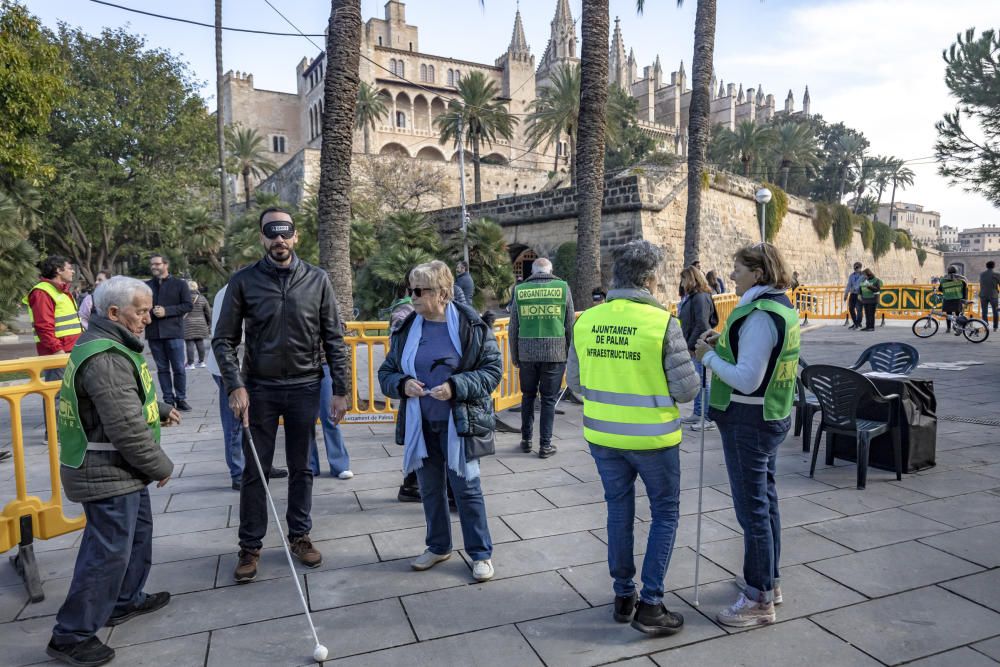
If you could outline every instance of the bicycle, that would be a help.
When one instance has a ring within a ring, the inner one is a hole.
[[[916,320],[912,326],[913,334],[920,338],[928,338],[936,334],[939,328],[939,323],[935,317],[945,317],[952,327],[955,336],[963,335],[969,341],[975,343],[981,343],[989,337],[989,327],[987,322],[979,318],[968,317],[963,314],[956,315],[951,313],[945,313],[940,310],[932,309],[930,314]],[[972,301],[963,301],[963,306],[968,305]]]

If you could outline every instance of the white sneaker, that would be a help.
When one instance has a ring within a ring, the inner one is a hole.
[[[783,600],[780,585],[776,583],[773,592],[773,604],[776,606],[782,604]],[[745,579],[741,576],[735,576],[734,582],[741,592],[745,592],[747,589],[747,585]]]
[[[351,470],[345,470],[338,474],[337,477],[342,480],[347,480],[352,479],[354,475]]]
[[[494,575],[494,569],[490,559],[487,559],[474,562],[472,574],[475,580],[481,582],[489,581]]]
[[[689,415],[691,416],[684,417],[680,419],[680,424],[688,425],[700,422],[701,417],[698,415]]]
[[[738,599],[729,607],[719,612],[716,617],[719,623],[732,627],[749,627],[774,623],[776,619],[773,602],[762,603],[751,600],[742,592]]]
[[[185,370],[191,370],[195,369],[195,365],[193,364],[188,364],[184,366]]]
[[[715,422],[711,420],[707,419],[704,422],[704,429],[702,426],[702,422],[699,416],[698,422],[690,424],[690,430],[699,432],[703,430],[708,431],[717,429]]]
[[[204,362],[200,362],[196,364],[197,369],[198,368],[206,368],[207,366],[208,365]]]
[[[428,549],[421,555],[411,562],[411,568],[418,571],[422,571],[430,569],[438,563],[447,560],[451,557],[451,552],[444,554],[435,554]]]

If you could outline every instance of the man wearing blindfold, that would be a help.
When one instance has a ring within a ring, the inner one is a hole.
[[[289,488],[286,518],[292,552],[305,566],[317,567],[323,557],[310,541],[313,474],[309,463],[310,445],[318,409],[330,410],[335,423],[346,413],[349,378],[347,355],[335,296],[326,272],[299,259],[293,251],[298,239],[291,215],[283,209],[269,208],[260,215],[260,238],[266,253],[263,259],[235,273],[230,280],[212,342],[232,411],[250,430],[264,469],[269,478],[279,418],[284,420],[286,457],[289,474]],[[255,580],[260,550],[267,526],[267,509],[263,481],[254,465],[244,466],[240,500],[239,557],[234,577],[239,584]],[[331,405],[319,406],[324,356],[334,385]],[[245,329],[245,357],[241,372],[236,351]],[[248,442],[244,441],[245,460],[252,461]]]

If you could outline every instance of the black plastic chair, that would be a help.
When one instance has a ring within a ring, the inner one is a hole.
[[[894,454],[894,461],[897,480],[902,480],[902,459],[900,429],[901,399],[898,394],[883,395],[869,379],[853,370],[835,366],[818,364],[808,366],[802,373],[802,381],[815,395],[821,405],[822,417],[813,447],[810,474],[813,478],[823,431],[827,433],[826,463],[831,466],[835,460],[830,434],[853,436],[856,442],[857,476],[857,489],[865,489],[866,483],[871,440],[876,436],[891,432]],[[886,407],[886,417],[884,421],[858,418],[858,408],[883,403]]]
[[[919,365],[919,352],[911,345],[900,342],[887,342],[875,344],[864,350],[854,365],[848,367],[853,370],[859,370],[865,363],[869,363],[872,369],[876,371],[905,375],[909,374]]]
[[[800,377],[796,377],[796,396],[793,404],[795,408],[794,431],[794,436],[802,435],[802,452],[808,452],[810,448],[813,418],[816,412],[820,411],[819,401],[811,391],[807,390]],[[800,356],[798,363],[800,371],[810,366]]]

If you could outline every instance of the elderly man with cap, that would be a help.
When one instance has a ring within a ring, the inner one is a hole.
[[[69,357],[62,386],[58,422],[62,482],[68,499],[82,504],[87,521],[81,541],[69,592],[57,615],[47,654],[68,664],[95,667],[114,659],[115,652],[95,636],[103,626],[116,626],[136,616],[156,611],[169,603],[169,592],[148,594],[143,591],[151,566],[153,529],[148,485],[155,480],[160,488],[169,481],[174,465],[160,446],[160,423],[180,423],[180,414],[167,403],[158,402],[152,378],[143,356],[143,336],[153,306],[151,288],[137,280],[119,275],[99,285],[94,295],[96,311]]]

